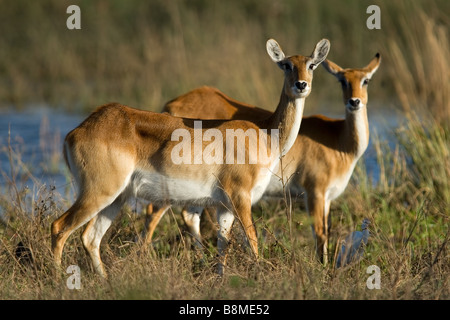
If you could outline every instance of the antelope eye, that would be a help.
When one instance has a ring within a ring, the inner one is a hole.
[[[369,79],[366,79],[363,81],[363,85],[368,85],[368,84],[370,80]]]
[[[315,64],[310,64],[309,67],[310,70],[314,70],[316,66]]]

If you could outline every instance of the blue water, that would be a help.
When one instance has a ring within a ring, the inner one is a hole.
[[[62,145],[65,135],[82,121],[87,115],[73,114],[55,111],[44,107],[17,113],[13,110],[0,112],[0,192],[7,192],[13,178],[20,189],[26,187],[30,188],[40,188],[36,184],[43,184],[48,187],[52,187],[62,195],[70,182],[70,176],[65,166],[62,154]],[[398,118],[394,113],[387,115],[385,110],[381,111],[371,110],[369,114],[369,119],[371,135],[369,145],[363,157],[367,173],[374,183],[378,182],[379,170],[377,163],[376,154],[373,144],[375,131],[380,139],[393,143],[392,129],[397,126]],[[11,170],[10,159],[11,154],[13,158],[13,167]],[[336,114],[327,116],[336,117],[342,117],[342,115]]]
[[[62,144],[65,135],[82,121],[85,116],[64,113],[44,108],[37,108],[23,112],[5,111],[0,113],[0,192],[4,192],[10,183],[14,179],[19,188],[25,187],[32,188],[34,183],[38,181],[45,185],[55,187],[60,191],[69,183],[64,173],[65,167],[62,154]]]

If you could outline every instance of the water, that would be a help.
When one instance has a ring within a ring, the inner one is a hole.
[[[31,189],[35,185],[35,181],[57,190],[61,195],[64,191],[70,183],[70,178],[62,156],[62,145],[65,135],[71,130],[80,124],[87,115],[72,114],[56,111],[46,108],[38,108],[19,113],[12,111],[0,112],[0,192],[7,190],[13,177],[20,188],[26,186]],[[397,126],[398,118],[394,113],[386,113],[386,110],[379,111],[375,110],[369,110],[369,119],[371,135],[369,145],[363,157],[368,175],[375,184],[378,180],[379,172],[373,141],[375,131],[380,139],[393,143],[394,139],[390,131]],[[14,167],[11,172],[10,155],[12,155]],[[339,114],[327,115],[333,117],[343,117]],[[12,153],[8,151],[8,141],[9,139]]]
[[[64,174],[65,166],[62,154],[62,143],[65,135],[83,120],[84,116],[58,112],[45,108],[38,108],[19,113],[10,111],[0,113],[0,193],[7,187],[13,179],[23,185],[31,189],[33,182],[32,178],[48,186],[53,186],[60,192],[69,182]],[[11,168],[10,158],[12,158],[13,167]]]

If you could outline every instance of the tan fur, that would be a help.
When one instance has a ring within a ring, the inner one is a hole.
[[[367,85],[360,86],[361,82],[376,71],[380,62],[378,54],[364,69],[343,69],[327,59],[323,67],[347,84],[342,86],[344,103],[346,106],[350,98],[359,98],[364,105],[357,114],[346,109],[346,119],[332,119],[321,115],[317,115],[303,118],[299,133],[294,145],[283,159],[283,179],[290,182],[290,189],[294,192],[300,190],[305,191],[307,198],[306,202],[309,213],[313,218],[317,252],[320,259],[326,262],[326,250],[330,225],[328,219],[330,201],[340,194],[334,195],[328,188],[341,177],[350,177],[356,162],[368,146],[369,128],[366,105],[368,100]],[[207,119],[221,118],[227,116],[231,119],[260,119],[266,117],[269,111],[247,104],[238,102],[216,89],[209,87],[201,87],[183,95],[167,103],[163,110],[177,116],[192,117],[207,117]],[[269,186],[266,193],[279,192],[279,188]],[[147,228],[155,229],[157,222],[152,222],[150,217]],[[357,125],[366,132],[361,132],[362,140],[359,139]],[[146,243],[151,242],[151,236],[147,235]],[[160,211],[156,210],[156,216],[161,215]],[[346,187],[348,180],[343,182]],[[327,191],[330,195],[327,200]],[[278,175],[282,176],[279,170]],[[196,109],[191,108],[195,105]]]
[[[194,203],[204,206],[209,205],[214,206],[224,214],[222,220],[223,226],[219,239],[219,252],[224,260],[224,253],[229,231],[224,223],[231,223],[234,214],[242,224],[255,257],[259,257],[256,234],[251,215],[252,196],[254,187],[266,179],[272,167],[279,161],[279,154],[272,158],[269,163],[243,164],[226,164],[224,152],[224,164],[175,164],[171,158],[172,149],[180,142],[171,140],[172,133],[179,128],[190,132],[192,149],[193,151],[194,120],[175,117],[171,115],[139,110],[115,103],[99,107],[82,123],[67,135],[65,141],[65,154],[69,167],[79,186],[79,195],[73,206],[52,224],[52,248],[56,265],[60,264],[65,241],[72,232],[85,223],[89,222],[82,236],[83,243],[92,260],[94,267],[99,274],[106,276],[99,249],[101,239],[127,198],[134,196],[142,197],[159,205]],[[278,61],[271,50],[267,49],[269,54],[276,63],[291,63],[294,69],[285,73],[285,80],[282,90],[279,104],[275,112],[262,120],[202,120],[203,133],[208,129],[213,128],[220,131],[225,138],[227,129],[265,129],[278,128],[282,131],[279,140],[280,148],[291,148],[290,142],[296,136],[300,124],[304,100],[311,91],[312,71],[307,70],[306,64],[311,62],[320,63],[325,59],[329,48],[329,40],[322,40],[317,46],[311,57],[296,56]],[[254,143],[266,149],[266,153],[270,155],[270,145],[260,144],[258,135],[255,141],[246,140],[244,148],[247,156],[252,149],[248,146]],[[292,90],[300,80],[308,83],[309,91]],[[190,194],[186,184],[191,184],[205,194],[199,195]],[[275,40],[268,40],[272,45],[281,50]],[[317,54],[317,48],[326,49],[326,53]],[[209,143],[203,140],[203,151]]]

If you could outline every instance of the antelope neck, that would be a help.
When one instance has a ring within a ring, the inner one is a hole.
[[[368,145],[369,139],[369,129],[367,115],[367,110],[366,106],[362,106],[360,109],[352,112],[346,109],[345,126],[344,133],[345,145],[347,146],[346,151],[353,154],[358,159],[363,154],[366,149]]]

